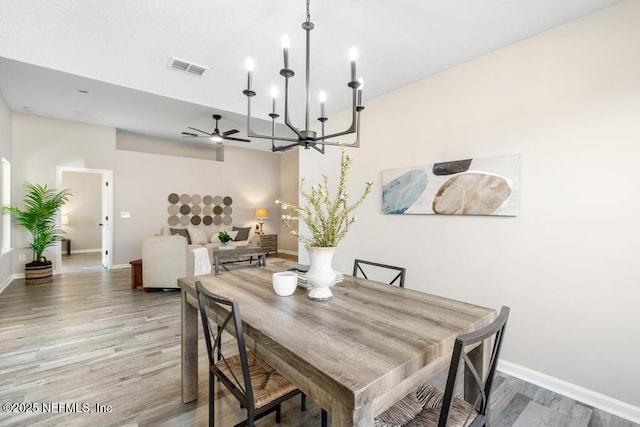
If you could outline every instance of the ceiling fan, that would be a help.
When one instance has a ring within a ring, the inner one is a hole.
[[[216,123],[215,126],[215,130],[211,133],[198,129],[191,127],[188,128],[200,133],[199,134],[188,132],[182,132],[183,137],[188,138],[209,138],[213,142],[217,144],[221,144],[225,140],[247,142],[251,142],[250,140],[246,139],[230,137],[229,135],[232,135],[240,131],[236,129],[232,129],[221,133],[218,128],[218,121],[223,117],[218,114],[213,114],[212,116]]]

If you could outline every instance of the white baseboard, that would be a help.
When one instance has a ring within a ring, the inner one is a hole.
[[[621,417],[634,423],[640,423],[640,407],[635,406],[599,393],[556,378],[530,369],[504,360],[499,360],[498,366],[498,370],[504,373],[549,390],[617,416]]]
[[[71,254],[91,253],[99,253],[103,250],[99,248],[96,249],[83,249],[71,250]]]
[[[129,268],[132,266],[129,264],[116,264],[111,266],[110,269],[120,269]]]
[[[297,251],[293,251],[289,250],[278,249],[278,253],[282,253],[290,255],[298,256],[298,252]]]
[[[15,276],[13,275],[9,275],[5,281],[1,284],[0,285],[0,293],[2,293],[7,286],[14,280]]]

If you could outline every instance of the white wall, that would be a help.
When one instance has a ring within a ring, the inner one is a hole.
[[[132,260],[141,258],[141,238],[159,233],[162,227],[167,226],[169,204],[167,198],[170,193],[229,196],[233,197],[232,210],[233,225],[254,227],[257,222],[253,217],[256,207],[271,207],[279,195],[280,163],[279,157],[267,152],[260,152],[243,148],[225,147],[224,162],[120,150],[116,151],[116,166],[114,172],[114,230],[116,234],[114,241],[114,265],[128,264]],[[271,218],[265,222],[265,232],[279,233],[279,222]],[[121,218],[120,212],[130,212],[130,218]]]
[[[11,113],[1,93],[0,94],[0,156],[12,162],[11,135]],[[12,253],[10,252],[4,254],[0,254],[0,288],[10,280],[12,271],[11,268],[11,261]],[[2,241],[2,228],[0,225],[0,241]],[[0,189],[2,184],[2,177],[0,172]]]
[[[269,153],[239,148],[225,147],[224,162],[116,149],[117,138],[125,137],[135,144],[135,138],[145,139],[140,143],[147,143],[148,138],[127,134],[123,136],[111,128],[26,114],[14,113],[12,117],[13,133],[12,137],[14,182],[12,200],[19,204],[25,194],[21,187],[25,181],[56,186],[56,167],[61,166],[94,169],[113,170],[114,217],[112,222],[113,230],[113,265],[128,265],[129,261],[141,258],[141,239],[159,232],[167,222],[168,194],[172,192],[229,195],[233,197],[233,220],[236,225],[254,225],[253,212],[256,207],[267,206],[279,197],[280,158]],[[23,262],[17,262],[17,253],[26,253],[28,261],[31,255],[24,247],[28,237],[25,231],[14,226],[13,246],[20,249],[13,252],[12,272],[23,273]],[[273,221],[266,229],[279,234],[279,221]],[[59,249],[51,249],[45,256],[54,260],[53,252]],[[130,218],[120,218],[120,212],[130,212]]]
[[[73,194],[60,212],[68,217],[68,225],[62,225],[66,238],[70,239],[72,252],[82,252],[95,251],[100,252],[102,245],[102,231],[99,225],[102,221],[102,177],[100,173],[62,171],[62,188],[72,189]]]
[[[298,150],[291,150],[280,153],[281,163],[280,192],[279,199],[292,204],[298,204],[299,174],[299,157]],[[282,225],[279,237],[278,238],[279,250],[283,250],[292,253],[298,253],[298,243],[297,238],[291,235],[289,230],[286,226]],[[271,221],[280,224],[279,218],[282,214],[280,206],[273,205],[269,212]]]
[[[407,287],[497,308],[504,304],[512,308],[502,359],[640,407],[640,374],[636,367],[640,352],[637,329],[639,324],[640,271],[637,267],[640,242],[637,160],[640,156],[640,54],[640,2],[630,0],[367,102],[362,125],[362,148],[349,150],[355,160],[349,186],[352,194],[359,193],[363,182],[373,178],[375,189],[356,214],[360,219],[338,249],[333,267],[348,273],[355,257],[408,267]],[[520,214],[515,218],[382,215],[381,210],[381,170],[473,157],[486,157],[516,153],[521,155]],[[318,177],[324,171],[336,176],[339,150],[330,147],[326,156],[300,149],[301,168],[308,177]],[[375,70],[363,70],[365,77],[375,78]]]
[[[29,114],[13,113],[12,118],[13,134],[12,138],[13,158],[13,187],[12,198],[14,204],[21,204],[24,197],[23,184],[29,182],[56,188],[57,166],[97,169],[113,169],[115,149],[115,129],[107,127],[49,118]],[[17,253],[26,253],[27,262],[31,261],[32,253],[24,248],[28,240],[28,233],[22,228],[14,226],[12,239],[17,250],[13,252],[13,272],[17,274],[24,272],[24,262],[17,260]],[[59,271],[59,266],[55,265],[55,252],[59,250],[59,245],[45,250],[45,257],[54,261],[54,269]]]

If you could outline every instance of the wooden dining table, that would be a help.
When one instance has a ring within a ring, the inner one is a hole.
[[[449,365],[454,342],[458,335],[476,330],[490,323],[496,316],[496,310],[413,290],[346,275],[343,281],[332,288],[333,298],[327,301],[312,301],[307,298],[307,290],[299,287],[292,296],[278,297],[272,289],[272,274],[293,267],[295,263],[283,262],[260,268],[239,270],[206,276],[181,278],[178,282],[182,295],[182,396],[184,404],[196,400],[198,391],[198,308],[195,284],[198,280],[213,293],[238,300],[247,347],[280,372],[319,405],[331,414],[334,426],[372,426],[376,416],[421,384]],[[468,354],[479,367],[487,366],[488,351],[481,344]],[[215,321],[227,312],[224,307],[213,305],[209,314]]]

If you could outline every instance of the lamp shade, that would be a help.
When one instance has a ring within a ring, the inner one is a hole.
[[[268,219],[268,213],[267,209],[263,208],[259,208],[257,209],[256,209],[254,214],[254,218],[259,219]]]
[[[62,215],[61,218],[61,225],[67,225],[69,224],[68,220],[68,216],[66,215]]]

